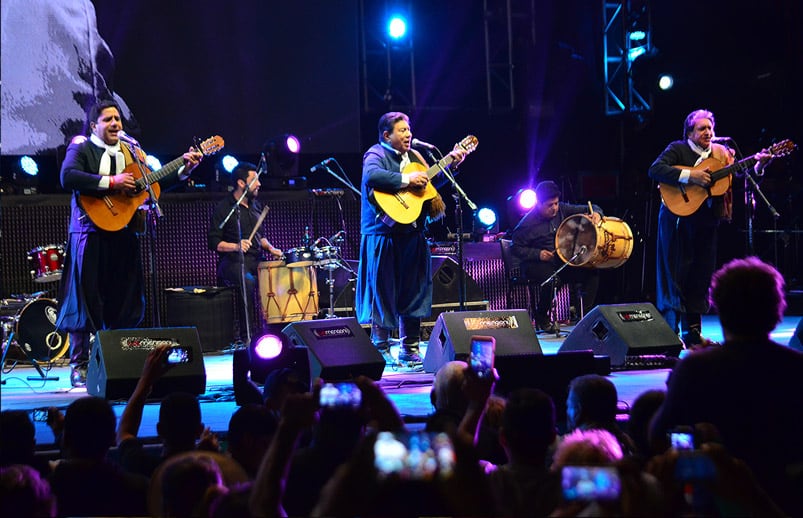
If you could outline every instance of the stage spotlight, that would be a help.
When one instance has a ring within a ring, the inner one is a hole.
[[[658,84],[659,88],[664,91],[670,90],[674,84],[674,80],[672,75],[668,74],[663,74],[659,76]]]
[[[395,40],[399,40],[405,37],[407,30],[407,23],[405,18],[400,15],[394,15],[390,17],[388,22],[387,31],[391,39]]]
[[[254,344],[254,352],[257,358],[264,360],[269,360],[278,357],[282,352],[283,348],[282,337],[270,333],[260,337]]]
[[[296,154],[300,153],[300,149],[301,147],[299,139],[293,135],[287,135],[285,138],[285,145],[287,149],[290,153]]]
[[[498,219],[495,211],[489,208],[485,207],[478,210],[475,215],[474,226],[474,235],[475,239],[484,240],[483,236],[493,234],[497,234],[499,231]]]
[[[647,35],[648,34],[644,31],[640,30],[636,30],[629,33],[629,37],[630,41],[641,41],[645,39]]]
[[[267,160],[268,166],[267,175],[275,177],[294,177],[298,176],[298,155],[300,151],[300,140],[295,136],[290,134],[286,134],[270,140],[266,143],[263,150]]]
[[[480,209],[477,213],[477,221],[483,228],[487,230],[491,230],[494,226],[498,226],[498,219],[495,211],[489,208],[485,207]]]
[[[25,155],[20,158],[19,163],[21,170],[26,174],[30,176],[36,176],[39,172],[39,168],[37,163],[34,159],[29,156]]]
[[[518,190],[515,194],[507,198],[507,206],[508,226],[512,229],[527,212],[535,205],[536,201],[535,191],[530,188],[523,188]]]
[[[239,160],[232,156],[227,154],[222,157],[220,163],[225,171],[230,175],[233,170],[239,163]]]

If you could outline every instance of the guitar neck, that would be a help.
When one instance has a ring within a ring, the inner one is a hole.
[[[444,169],[446,169],[455,159],[450,155],[446,155],[441,159],[434,165],[429,168],[426,172],[427,175],[430,180]]]
[[[144,189],[147,184],[152,184],[157,182],[179,169],[183,164],[183,156],[181,156],[168,163],[158,170],[147,174],[136,180],[137,188],[140,189]]]
[[[720,169],[711,174],[712,182],[715,182],[731,174],[754,166],[757,160],[752,156]]]

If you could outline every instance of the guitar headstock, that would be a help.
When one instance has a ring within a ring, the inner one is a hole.
[[[201,142],[195,144],[195,148],[205,156],[214,154],[224,147],[224,139],[221,137],[216,135],[209,138]]]
[[[462,139],[458,144],[461,147],[468,153],[473,152],[476,148],[478,144],[478,139],[473,135],[468,135]]]
[[[796,149],[797,146],[789,139],[786,139],[782,141],[772,145],[767,151],[774,157],[780,157],[785,156],[789,154]]]

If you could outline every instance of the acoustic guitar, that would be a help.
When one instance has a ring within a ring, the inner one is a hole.
[[[183,155],[168,163],[158,170],[151,172],[145,165],[141,167],[147,172],[144,176],[138,163],[134,162],[126,166],[122,173],[131,173],[135,179],[136,186],[133,192],[111,191],[102,196],[94,196],[90,194],[80,194],[78,200],[81,205],[91,220],[98,228],[109,231],[117,231],[128,225],[137,210],[149,197],[148,184],[154,196],[158,199],[160,192],[159,181],[180,168],[183,164]],[[212,136],[194,147],[205,156],[212,155],[224,147],[224,140],[219,136]]]
[[[424,202],[433,199],[437,196],[437,191],[431,181],[423,188],[416,188],[408,187],[394,193],[389,193],[373,190],[373,199],[384,213],[383,221],[390,226],[396,223],[409,224],[417,220],[421,213]],[[425,172],[430,180],[455,160],[451,155],[446,155],[434,165],[428,168],[420,163],[412,162],[403,169],[402,173]],[[469,154],[475,150],[479,141],[474,135],[468,135],[457,144]]]
[[[709,197],[724,195],[731,187],[732,174],[754,167],[757,160],[752,156],[726,166],[715,158],[709,157],[695,167],[677,166],[673,167],[695,171],[708,170],[711,176],[711,183],[705,187],[694,184],[681,184],[675,185],[663,183],[659,183],[660,194],[664,203],[673,214],[680,216],[687,216],[695,213]],[[791,141],[787,139],[772,145],[767,152],[775,157],[785,156],[792,152],[797,146]]]

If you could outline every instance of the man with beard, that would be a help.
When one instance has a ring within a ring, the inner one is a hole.
[[[208,233],[208,247],[218,253],[217,277],[219,285],[236,287],[239,291],[242,287],[244,279],[248,316],[253,315],[254,291],[257,285],[258,264],[264,249],[277,258],[283,256],[283,252],[275,247],[257,230],[252,240],[248,239],[257,224],[263,206],[257,198],[260,186],[255,164],[240,162],[232,172],[233,191],[231,195],[221,200],[215,208]],[[246,195],[240,203],[239,210],[220,228],[222,223],[246,190]],[[246,338],[244,319],[240,317],[240,339]],[[243,300],[241,291],[238,300]],[[243,262],[245,266],[243,275],[242,266]],[[240,303],[237,308],[243,308]]]

